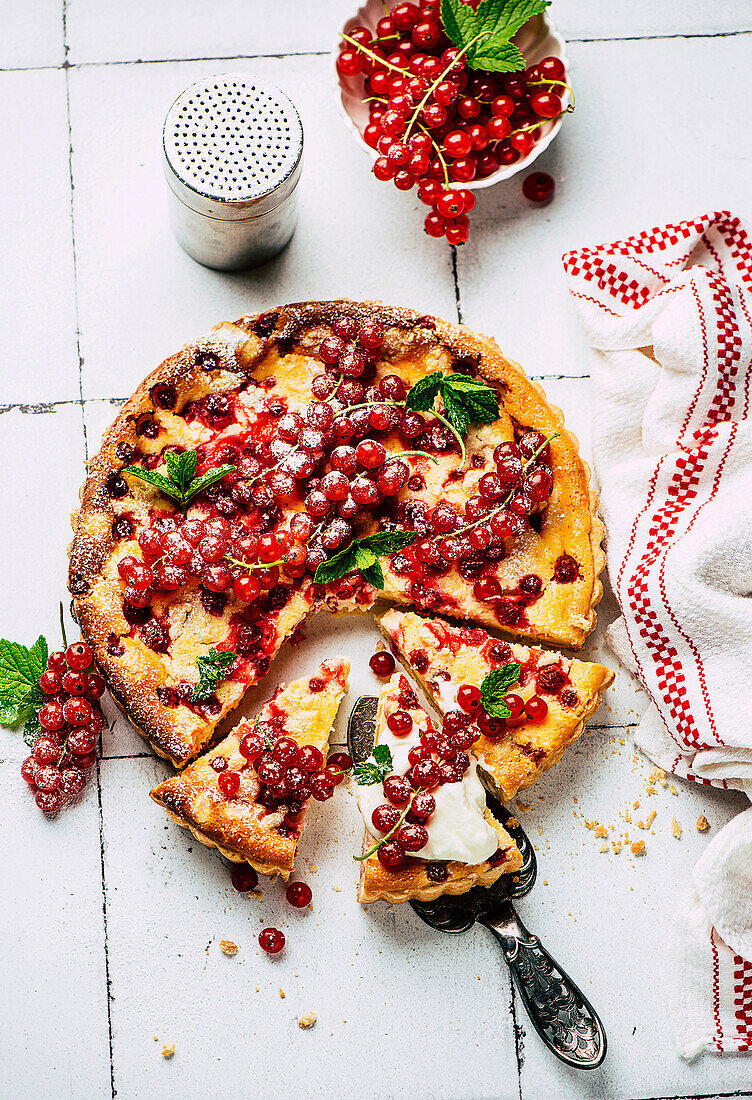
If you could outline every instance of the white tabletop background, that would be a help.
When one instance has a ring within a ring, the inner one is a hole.
[[[1,634],[28,643],[42,630],[57,645],[57,604],[65,596],[66,548],[83,469],[121,401],[162,358],[219,320],[299,299],[345,296],[409,305],[489,333],[543,385],[589,452],[589,358],[567,297],[559,259],[563,251],[716,209],[752,215],[750,80],[752,13],[749,0],[555,0],[551,15],[567,39],[578,109],[538,164],[557,178],[556,199],[542,210],[524,202],[520,177],[480,193],[469,244],[455,251],[423,235],[419,201],[373,180],[368,160],[345,131],[332,98],[328,49],[350,7],[341,0],[4,0],[0,41],[0,186],[3,253],[0,274]],[[279,885],[264,884],[262,897],[235,893],[223,862],[172,823],[148,798],[149,787],[169,772],[121,718],[104,738],[103,755],[81,805],[45,821],[18,775],[25,749],[18,733],[0,732],[3,944],[0,948],[0,1094],[3,1100],[234,1096],[566,1100],[752,1096],[752,1064],[742,1056],[681,1064],[669,1040],[664,991],[665,945],[675,900],[706,840],[694,827],[703,812],[714,834],[743,804],[739,797],[680,783],[648,793],[650,768],[629,741],[646,699],[623,669],[587,734],[523,800],[522,819],[539,851],[539,885],[519,906],[522,917],[580,983],[603,1016],[611,1044],[606,1064],[589,1075],[566,1069],[544,1050],[516,1001],[498,948],[481,928],[456,940],[430,931],[406,908],[356,905],[353,855],[361,830],[348,792],[312,809],[297,866],[314,891],[312,911],[292,911]],[[159,160],[161,120],[175,95],[197,78],[232,68],[276,81],[299,107],[307,136],[299,228],[290,248],[272,264],[246,275],[225,275],[201,268],[184,255],[170,236]],[[291,678],[336,651],[354,657],[351,698],[376,686],[365,664],[378,637],[372,623],[323,618],[308,627],[306,645],[283,652],[271,677]],[[609,838],[646,839],[646,858],[606,852],[585,821],[610,825]],[[286,930],[288,949],[276,960],[261,953],[255,935],[269,922]],[[610,660],[601,637],[616,608],[608,597],[586,652]],[[312,1010],[319,1017],[312,1031],[299,1030],[297,1019]],[[234,959],[221,954],[221,938],[240,944]],[[657,810],[649,831],[635,824]]]

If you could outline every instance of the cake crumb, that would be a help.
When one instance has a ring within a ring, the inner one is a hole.
[[[646,828],[650,828],[657,815],[657,810],[652,810],[646,819]]]
[[[222,939],[219,945],[222,952],[227,956],[231,957],[238,953],[239,948],[237,944],[232,941]]]
[[[531,803],[527,803],[517,800],[515,806],[523,812],[529,811],[531,807]]]
[[[610,850],[608,845],[609,844],[605,843],[600,846],[599,851],[601,853],[606,853]]]
[[[619,854],[622,849],[622,841],[612,841],[612,847],[614,854]]]
[[[672,795],[677,796],[678,796],[678,791],[676,787],[672,784],[669,787],[669,791]]]
[[[633,807],[631,808],[635,809],[639,808],[640,802],[639,804],[639,799],[633,802]]]
[[[175,1044],[163,1046],[161,1053],[163,1058],[167,1060],[173,1057],[175,1053]]]
[[[285,992],[281,987],[278,992],[279,992],[279,997],[284,1000],[286,995]]]
[[[674,816],[672,819],[672,834],[675,839],[680,839],[682,835],[682,828]]]
[[[631,844],[631,851],[633,855],[638,856],[644,856],[646,852],[645,842],[640,840],[635,842]]]
[[[608,828],[603,825],[599,825],[596,829],[594,835],[598,838],[602,839],[608,836]]]
[[[657,791],[654,785],[651,785],[647,787],[646,792],[647,795],[656,795]]]
[[[700,815],[696,823],[696,828],[698,832],[705,832],[710,828],[710,824],[705,815]]]
[[[317,865],[312,863],[310,864],[309,865],[309,870],[313,873],[317,873],[318,869]]]
[[[315,1013],[311,1011],[302,1016],[298,1020],[298,1027],[305,1030],[312,1028],[315,1024],[317,1020],[317,1017]]]

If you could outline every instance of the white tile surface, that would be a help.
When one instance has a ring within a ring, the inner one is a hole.
[[[64,59],[63,9],[65,0],[6,0],[3,6],[3,32],[0,41],[0,68],[23,68],[61,65]]]
[[[0,72],[0,98],[4,106],[0,120],[0,193],[3,197],[2,233],[3,261],[0,270],[0,330],[3,335],[3,365],[0,374],[0,403],[50,401],[78,396],[78,362],[76,348],[68,155],[69,145],[64,72],[58,71],[35,72]]]
[[[134,0],[126,9],[112,0],[69,0],[67,21],[71,60],[76,63],[95,61],[186,59],[213,57],[255,56],[329,50],[337,31],[356,6],[346,0],[319,0],[314,4],[299,0],[284,0],[276,6],[261,0],[218,0],[209,8],[200,0],[165,0],[156,7],[145,0]]]
[[[6,731],[2,731],[0,769],[3,812],[0,821],[5,936],[0,958],[0,985],[4,992],[0,1014],[3,1036],[1,1096],[18,1100],[54,1097],[69,1100],[110,1096],[110,1066],[105,947],[102,904],[99,819],[96,784],[91,782],[77,810],[48,821],[39,810],[18,772],[21,757]]]
[[[222,1094],[301,1098],[329,1096],[495,1098],[516,1100],[519,1088],[509,1007],[509,980],[502,967],[493,965],[492,945],[479,933],[458,940],[430,931],[406,908],[358,907],[353,900],[356,871],[352,855],[361,838],[353,800],[341,789],[326,811],[313,807],[298,862],[314,893],[311,911],[297,912],[287,905],[280,885],[263,885],[263,898],[235,893],[220,859],[171,822],[145,795],[166,769],[154,760],[110,760],[103,767],[103,806],[107,867],[108,934],[117,1099],[203,1094],[220,1073]],[[288,942],[278,959],[266,957],[255,942],[259,930],[270,923],[283,929]],[[218,945],[221,939],[233,940],[241,949],[233,959],[222,955]],[[311,1031],[300,1030],[296,1019],[313,1010],[319,1019]],[[166,1063],[159,1054],[163,1045],[175,1043],[175,1057]]]
[[[682,785],[647,796],[649,765],[630,748],[629,729],[644,708],[644,695],[622,669],[591,729],[524,800],[521,819],[538,847],[540,882],[520,913],[591,996],[609,1031],[610,1055],[602,1071],[580,1076],[559,1065],[525,1026],[519,1083],[508,976],[485,933],[450,940],[422,927],[408,909],[357,906],[354,897],[359,830],[353,802],[343,790],[327,807],[313,807],[299,863],[314,891],[313,912],[295,913],[272,885],[263,899],[235,894],[222,861],[173,824],[148,798],[149,787],[169,772],[120,716],[103,741],[101,858],[97,788],[91,785],[81,806],[49,823],[37,811],[16,774],[26,750],[17,734],[0,730],[0,785],[7,800],[1,833],[8,933],[2,965],[3,1074],[0,1097],[111,1096],[106,961],[110,967],[114,1086],[119,1099],[207,1095],[417,1097],[421,1100],[634,1100],[647,1097],[751,1096],[749,1066],[743,1058],[679,1063],[669,1042],[662,992],[663,950],[674,899],[706,841],[693,826],[704,811],[715,834],[742,801],[736,796]],[[0,413],[3,537],[0,634],[29,642],[41,630],[57,644],[57,602],[65,593],[65,551],[82,472],[85,426],[90,456],[123,398],[161,358],[218,320],[283,301],[341,295],[378,297],[455,317],[450,253],[420,233],[420,204],[371,179],[368,161],[349,139],[333,106],[326,57],[122,66],[83,62],[325,51],[347,3],[260,0],[117,5],[110,0],[68,0],[76,252],[85,408],[80,407],[71,239],[65,72],[0,73],[5,106],[0,187],[8,211],[0,299],[4,354],[0,405],[26,404]],[[481,194],[469,244],[458,252],[459,285],[465,322],[498,337],[503,349],[539,378],[589,454],[589,363],[560,272],[561,251],[723,205],[750,215],[749,117],[730,105],[745,103],[750,36],[571,44],[579,108],[540,165],[558,178],[555,202],[541,211],[522,202],[519,179]],[[173,97],[200,75],[234,67],[275,80],[302,109],[307,145],[299,230],[288,253],[258,272],[228,277],[199,267],[181,253],[167,226],[159,154],[161,120]],[[556,1],[555,19],[573,40],[749,30],[748,3]],[[290,680],[338,650],[353,659],[350,700],[379,686],[366,667],[379,635],[370,620],[319,618],[305,628],[306,644],[282,649],[271,678]],[[0,66],[58,65],[62,60],[62,4],[37,0],[5,11]],[[605,853],[584,819],[648,842],[645,859]],[[266,922],[285,928],[289,948],[276,962],[261,954],[254,937]],[[610,664],[602,630],[619,612],[607,593],[585,654]],[[257,685],[243,707],[252,713],[273,687]],[[296,1018],[313,1009],[319,1018],[312,1032],[300,1031]],[[218,951],[221,937],[241,944],[234,960]],[[658,813],[649,833],[636,826],[653,808]],[[670,836],[673,815],[685,829],[680,842]],[[332,740],[344,741],[346,705]],[[164,1062],[160,1051],[174,1042],[176,1057]]]
[[[738,101],[746,86],[752,36],[719,39],[574,44],[570,52],[577,107],[552,145],[535,164],[556,178],[557,191],[550,205],[538,209],[521,196],[521,175],[479,193],[469,242],[459,250],[458,263],[464,320],[472,327],[495,333],[505,354],[521,362],[532,376],[588,374],[588,353],[568,296],[559,257],[570,248],[613,240],[654,225],[728,207],[743,216],[752,212],[752,174],[749,170],[750,116],[733,116],[720,105]],[[628,93],[614,73],[651,73],[655,79],[630,81]],[[698,71],[715,73],[702,96],[697,94]],[[654,110],[658,97],[661,117],[671,121],[659,123]]]
[[[456,316],[450,253],[418,231],[416,202],[374,180],[367,157],[347,137],[330,93],[328,63],[323,57],[228,63],[224,66],[274,79],[299,107],[307,137],[298,229],[289,248],[269,265],[248,274],[230,275],[204,269],[188,258],[174,241],[167,221],[165,187],[160,164],[161,127],[167,108],[180,91],[201,76],[218,71],[215,63],[88,68],[70,74],[75,184],[74,214],[75,218],[84,387],[85,396],[126,395],[149,370],[191,338],[202,334],[214,323],[287,301],[334,297],[378,297],[449,317]],[[117,155],[112,154],[111,133],[118,133]]]
[[[568,1069],[546,1054],[530,1026],[525,1029],[522,1095],[533,1100],[550,1096],[560,1100],[615,1100],[623,1098],[705,1095],[716,1089],[727,1094],[750,1085],[750,1067],[745,1058],[703,1058],[689,1067],[673,1054],[664,983],[665,943],[670,932],[673,908],[701,851],[729,818],[747,804],[744,797],[672,780],[678,795],[657,783],[655,795],[646,794],[652,767],[620,732],[608,736],[599,732],[583,737],[522,801],[531,807],[519,817],[538,849],[539,881],[533,893],[518,903],[521,917],[583,989],[602,1018],[609,1037],[609,1052],[603,1068],[584,1075]],[[617,855],[598,850],[627,833],[632,841],[645,840],[647,855],[636,859],[626,847]],[[711,822],[711,832],[701,835],[694,826],[700,812]],[[656,817],[647,831],[636,824],[655,809]],[[684,832],[678,841],[671,833],[674,816]],[[595,837],[597,824],[608,826],[608,839]]]
[[[353,0],[317,0],[316,4],[290,0],[272,6],[262,0],[217,0],[209,10],[198,0],[164,0],[156,8],[145,0],[134,0],[126,9],[112,0],[69,0],[67,19],[70,59],[75,63],[103,61],[184,59],[329,50],[342,23],[359,5]],[[737,0],[721,5],[695,0],[688,3],[677,0],[597,3],[574,0],[557,0],[551,15],[564,36],[571,39],[615,38],[652,35],[713,34],[752,28],[747,0]]]

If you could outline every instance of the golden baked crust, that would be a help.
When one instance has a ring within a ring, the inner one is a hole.
[[[254,769],[239,751],[240,739],[259,722],[263,724],[275,721],[276,734],[291,737],[301,745],[313,745],[325,755],[331,729],[341,700],[347,689],[349,660],[339,658],[325,662],[313,674],[279,689],[263,707],[257,720],[244,720],[221,742],[174,777],[163,782],[150,792],[151,798],[165,809],[172,819],[192,832],[201,843],[218,849],[229,859],[236,862],[246,861],[262,874],[289,877],[307,809],[307,802],[296,816],[294,830],[285,826],[286,805],[271,810],[257,801],[262,786]],[[220,757],[228,769],[240,773],[240,793],[230,800],[219,790],[219,774],[212,765]],[[313,691],[310,684],[316,680],[322,685]]]
[[[444,894],[461,894],[478,885],[489,886],[503,874],[512,873],[522,867],[522,856],[514,840],[486,807],[484,818],[498,833],[498,850],[489,859],[477,864],[469,864],[458,861],[430,861],[416,857],[409,857],[401,868],[395,869],[385,867],[374,853],[360,863],[360,878],[358,890],[358,900],[363,903],[379,900],[400,903],[410,900],[430,901]],[[396,672],[380,693],[379,704],[376,720],[375,744],[381,739],[389,716],[396,710],[406,711],[416,724],[430,722],[428,715],[413,699],[409,705],[400,698],[403,687],[411,692],[406,677]],[[366,829],[362,851],[363,855],[373,847],[374,837]]]
[[[481,767],[492,779],[504,801],[535,783],[542,773],[560,759],[566,748],[581,735],[586,721],[600,705],[602,693],[613,682],[614,672],[600,665],[567,658],[544,650],[501,642],[480,628],[470,629],[392,609],[380,616],[379,625],[395,652],[402,657],[428,696],[443,713],[456,708],[455,692],[463,683],[478,687],[491,669],[513,660],[523,665],[519,684],[510,689],[526,700],[538,693],[548,705],[547,717],[541,722],[525,721],[516,728],[507,729],[497,740],[482,735],[472,749]],[[554,665],[561,669],[565,676],[555,693],[545,690],[540,679],[541,670]],[[577,697],[569,700],[566,692]]]
[[[337,318],[377,322],[385,328],[383,358],[376,368],[376,379],[397,372],[408,385],[432,370],[469,369],[497,386],[504,410],[496,424],[468,430],[468,454],[487,465],[498,442],[512,439],[520,428],[561,435],[550,443],[554,487],[537,531],[531,528],[515,540],[492,569],[504,592],[514,592],[522,576],[535,573],[543,586],[539,598],[519,604],[518,620],[501,624],[515,634],[578,646],[595,625],[595,607],[602,593],[598,575],[605,564],[599,543],[604,531],[595,513],[597,502],[589,487],[589,470],[578,454],[576,440],[563,426],[562,413],[546,401],[542,389],[502,355],[494,341],[409,310],[345,301],[295,303],[215,327],[208,337],[183,348],[152,373],[125,404],[91,464],[78,513],[73,518],[75,532],[70,555],[69,585],[78,622],[116,699],[157,752],[180,766],[197,755],[224,716],[237,705],[248,685],[263,676],[281,644],[318,607],[344,611],[367,609],[378,594],[367,583],[312,586],[310,575],[277,587],[285,603],[263,608],[263,637],[252,660],[242,659],[218,689],[212,709],[164,704],[164,689],[195,681],[195,660],[213,645],[233,649],[232,623],[244,610],[232,595],[221,613],[206,612],[197,580],[155,598],[151,612],[169,631],[170,643],[165,653],[144,642],[145,629],[125,619],[118,560],[139,551],[136,536],[156,513],[169,515],[176,509],[152,487],[121,471],[130,462],[157,461],[167,445],[188,449],[234,439],[237,423],[215,430],[184,412],[211,395],[242,395],[247,413],[280,398],[291,411],[311,400],[310,379],[323,368],[317,349]],[[473,582],[453,566],[445,576],[426,578],[409,551],[384,561],[387,599],[497,626],[499,610],[474,598]],[[458,455],[447,452],[435,465],[417,456],[407,462],[424,486],[400,491],[398,501],[414,500],[430,509],[440,500],[461,506],[474,492],[484,469],[475,463],[453,480]],[[554,580],[555,562],[564,553],[577,561],[577,579],[564,584]],[[160,407],[154,396],[165,385],[177,394],[173,408]],[[355,534],[364,535],[374,528],[370,515],[358,519]],[[390,452],[403,448],[396,435],[382,440]],[[133,538],[114,531],[125,520],[133,524]],[[192,503],[187,515],[205,515],[205,505]]]

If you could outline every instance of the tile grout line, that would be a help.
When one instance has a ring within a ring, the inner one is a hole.
[[[451,254],[451,260],[452,274],[457,315],[459,325],[464,324],[459,283],[457,259],[457,248],[454,244],[450,246]]]
[[[312,50],[308,51],[275,52],[245,55],[239,54],[215,56],[178,57],[162,58],[137,58],[96,61],[68,62],[67,57],[63,64],[0,66],[0,72],[33,72],[68,68],[73,69],[136,65],[207,62],[219,61],[244,60],[285,59],[291,57],[328,57],[331,50]],[[594,43],[656,41],[668,41],[678,39],[690,40],[694,39],[736,37],[752,34],[752,27],[726,31],[710,32],[695,32],[687,34],[672,33],[660,34],[628,35],[582,38],[566,38],[567,44],[586,44]],[[68,47],[64,49],[67,55]]]
[[[69,49],[67,30],[67,0],[62,0],[62,12],[64,55],[63,69],[65,73],[66,105],[68,132],[68,165],[70,196],[71,239],[72,251],[75,331],[78,360],[79,396],[85,460],[88,465],[88,444],[83,393],[81,343],[75,226],[72,127],[70,96],[70,82],[68,57]],[[109,958],[107,900],[100,757],[97,763],[97,791],[100,861],[100,877],[102,893],[103,940],[104,953],[111,1098],[115,1095],[112,1018],[111,1013],[111,986]]]

